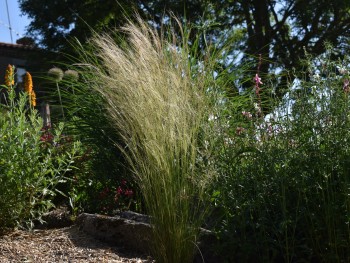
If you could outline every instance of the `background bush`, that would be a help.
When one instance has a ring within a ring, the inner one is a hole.
[[[79,149],[79,143],[73,142],[68,145],[62,135],[63,124],[58,125],[58,127],[51,130],[50,132],[42,130],[43,126],[42,120],[35,109],[29,106],[27,94],[20,92],[17,100],[15,97],[14,85],[9,86],[2,86],[8,98],[8,105],[0,104],[0,191],[1,195],[0,202],[0,228],[3,229],[9,227],[20,226],[33,227],[33,220],[40,220],[43,213],[48,211],[53,205],[52,200],[56,193],[55,188],[58,183],[67,180],[64,176],[66,172],[73,168],[74,159]]]
[[[326,55],[315,59],[310,57],[306,65],[303,79],[296,79],[289,86],[289,91],[281,100],[272,102],[276,107],[267,115],[258,114],[259,98],[254,90],[246,93],[247,101],[246,105],[238,104],[228,104],[227,116],[222,137],[222,144],[217,163],[221,175],[217,188],[215,200],[225,215],[218,229],[223,244],[220,248],[228,262],[255,262],[258,257],[260,262],[346,262],[350,255],[350,233],[349,222],[350,216],[349,195],[350,191],[349,156],[350,152],[349,81],[348,60],[338,61],[331,61],[331,49]],[[266,90],[268,85],[260,85]],[[266,93],[274,94],[272,90]]]
[[[130,173],[126,167],[126,162],[122,154],[117,145],[121,142],[117,131],[108,116],[107,111],[107,102],[98,92],[87,85],[81,85],[89,76],[80,74],[79,68],[71,69],[64,71],[57,67],[53,67],[45,78],[49,87],[49,91],[46,98],[55,110],[52,113],[52,120],[56,122],[63,119],[66,123],[65,128],[66,132],[81,141],[83,153],[77,164],[78,168],[70,173],[70,177],[75,179],[69,181],[64,185],[60,185],[60,190],[69,195],[70,205],[75,215],[80,212],[99,213],[113,215],[117,210],[130,209],[139,212],[143,211],[140,196],[138,190]],[[73,66],[66,64],[61,64],[62,68],[74,68]],[[73,63],[77,63],[77,58],[67,58]],[[67,199],[61,199],[57,203],[67,203]],[[120,189],[122,188],[124,192],[120,196]]]

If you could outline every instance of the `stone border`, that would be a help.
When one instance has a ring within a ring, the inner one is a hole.
[[[152,228],[149,222],[151,220],[148,216],[129,211],[118,212],[117,216],[107,216],[96,214],[81,213],[78,217],[75,223],[78,225],[79,229],[92,236],[102,241],[115,245],[121,246],[127,249],[131,249],[137,252],[149,255],[150,253],[150,245],[152,233]],[[205,229],[201,229],[198,243],[197,244],[199,250],[195,257],[194,262],[199,263],[203,262],[210,263],[214,263],[221,262],[220,258],[213,253],[213,248],[218,244],[218,240],[213,232]]]
[[[129,213],[123,212],[124,218],[118,215],[114,216],[107,216],[96,214],[83,213],[78,216],[75,223],[79,226],[79,229],[92,236],[100,240],[130,249],[143,253],[148,254],[150,253],[150,246],[149,248],[151,233],[151,225],[147,222],[145,222],[145,216],[133,212]]]

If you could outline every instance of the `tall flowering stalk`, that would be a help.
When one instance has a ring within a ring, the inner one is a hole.
[[[36,105],[36,95],[33,89],[30,95],[30,102],[31,106],[35,107]]]
[[[259,78],[260,69],[262,61],[262,58],[260,53],[259,56],[259,61],[257,69],[257,72],[253,80],[255,83],[255,93],[258,99],[257,110],[259,116],[263,115],[262,114],[261,105],[261,99],[260,92],[261,90],[260,85],[262,85],[263,84],[260,77]]]
[[[6,70],[5,77],[5,85],[10,88],[11,87],[14,85],[14,68],[15,70],[14,66],[10,65],[8,65]]]
[[[15,67],[9,64],[6,69],[5,76],[5,86],[8,90],[8,97],[9,101],[10,105],[10,108],[12,108],[14,100],[15,94],[13,87],[15,85],[14,81]],[[5,96],[4,95],[4,99],[7,105],[7,97]]]
[[[24,79],[24,89],[26,93],[27,91],[29,98],[29,102],[32,107],[35,107],[36,105],[36,95],[33,89],[33,85],[32,78],[31,74],[28,72],[26,72]]]
[[[24,80],[24,87],[25,93],[26,91],[29,95],[32,92],[33,88],[32,76],[31,75],[29,72],[26,72]]]

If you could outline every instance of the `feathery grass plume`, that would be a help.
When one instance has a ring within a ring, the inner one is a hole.
[[[8,87],[10,87],[14,85],[14,66],[13,66],[9,64],[7,67],[5,75],[5,85]]]
[[[79,77],[79,75],[77,71],[73,70],[69,70],[71,69],[67,70],[64,72],[63,79],[65,79],[69,81],[77,81]]]
[[[83,78],[88,86],[96,89],[103,95],[108,104],[109,115],[119,131],[125,146],[122,150],[131,167],[143,195],[147,211],[151,215],[154,228],[153,255],[158,262],[176,263],[181,262],[192,262],[199,231],[206,209],[201,200],[211,176],[199,163],[198,148],[203,142],[204,135],[203,123],[207,121],[210,109],[206,94],[210,88],[209,83],[213,78],[210,70],[211,62],[210,58],[199,60],[190,56],[191,52],[188,42],[188,33],[176,19],[181,38],[176,37],[174,32],[170,30],[160,35],[138,16],[137,23],[130,22],[122,29],[128,36],[128,40],[119,47],[110,35],[97,35],[92,41],[94,49],[89,55],[86,50],[82,55],[87,61]],[[182,39],[181,44],[177,39]]]

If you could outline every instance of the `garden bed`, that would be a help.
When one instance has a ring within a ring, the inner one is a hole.
[[[0,262],[111,262],[148,263],[154,262],[150,256],[151,227],[148,216],[129,211],[119,212],[113,216],[109,216],[83,213],[79,215],[73,224],[70,213],[66,207],[60,207],[44,215],[45,224],[36,224],[34,231],[15,230],[7,233],[0,237]],[[200,241],[197,245],[201,252],[196,254],[194,262],[220,262],[219,258],[213,254],[212,248],[217,241],[215,235],[210,231],[201,228],[200,235]]]
[[[111,245],[100,241],[80,231],[77,226],[73,226],[55,229],[36,229],[31,232],[19,230],[6,234],[0,238],[0,262],[89,262],[117,262],[140,263],[153,262],[147,256],[138,254],[132,251],[126,250],[125,248]]]

